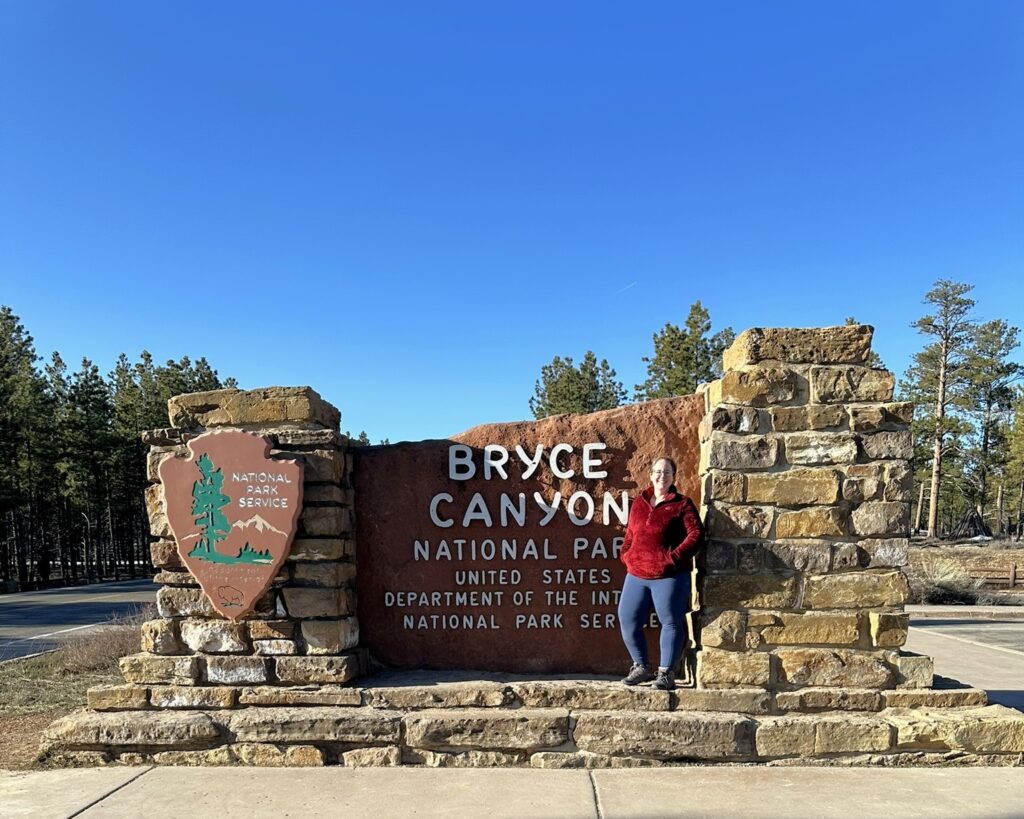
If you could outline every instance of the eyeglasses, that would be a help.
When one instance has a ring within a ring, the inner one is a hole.
[[[661,476],[665,475],[672,476],[674,473],[670,470],[655,470],[650,473],[653,476]]]

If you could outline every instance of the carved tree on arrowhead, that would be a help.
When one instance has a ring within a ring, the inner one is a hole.
[[[193,551],[193,555],[204,554],[213,555],[216,551],[216,544],[227,537],[232,527],[221,510],[232,500],[222,492],[224,478],[221,470],[215,467],[205,452],[196,462],[203,478],[194,483],[192,494],[193,499],[192,514],[202,530],[200,542]]]

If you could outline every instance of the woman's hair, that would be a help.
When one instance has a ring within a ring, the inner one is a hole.
[[[675,461],[671,458],[667,456],[662,455],[657,457],[652,461],[651,468],[652,471],[659,461],[666,461],[670,465],[672,469],[673,477],[677,474],[677,467]]]

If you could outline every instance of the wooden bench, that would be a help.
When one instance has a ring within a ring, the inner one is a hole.
[[[1024,584],[1024,578],[1020,574],[1017,563],[1012,563],[1007,565],[995,567],[969,567],[968,572],[972,578],[982,581],[982,585],[1013,588]]]

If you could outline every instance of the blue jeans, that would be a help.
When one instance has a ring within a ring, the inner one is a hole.
[[[649,580],[639,578],[627,573],[619,601],[618,614],[622,638],[634,662],[648,665],[647,645],[643,629],[653,605],[661,625],[659,667],[672,669],[679,659],[687,633],[684,617],[688,607],[691,580],[688,572],[671,577]]]

